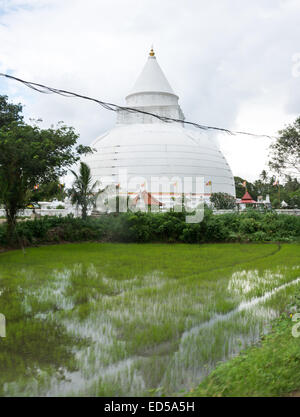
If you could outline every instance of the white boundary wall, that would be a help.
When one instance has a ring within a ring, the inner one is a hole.
[[[60,216],[65,217],[69,214],[73,214],[75,218],[81,216],[81,211],[75,208],[69,209],[71,208],[63,209],[35,209],[35,214],[42,216]],[[275,210],[278,214],[295,215],[300,217],[300,209],[279,209]],[[217,215],[221,214],[232,213],[237,213],[237,210],[213,210],[213,214]],[[18,216],[31,217],[32,215],[32,209],[25,209],[18,214]],[[5,210],[0,208],[0,217],[5,216]]]

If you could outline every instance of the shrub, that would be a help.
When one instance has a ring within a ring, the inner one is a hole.
[[[145,213],[141,212],[113,213],[96,218],[88,218],[84,221],[80,218],[75,218],[71,215],[64,217],[52,217],[48,216],[33,220],[27,220],[17,223],[16,230],[16,243],[22,242],[24,246],[43,243],[52,243],[66,241],[74,242],[76,241],[101,240],[117,242],[178,242],[195,243],[237,241],[280,241],[291,242],[300,240],[300,217],[282,214],[270,213],[260,213],[254,210],[240,214],[234,213],[214,216],[210,210],[205,210],[203,222],[196,224],[190,224],[185,221],[186,213],[167,212],[163,213]],[[6,224],[1,224],[0,229],[0,246],[7,246],[6,231]]]
[[[259,230],[259,223],[254,219],[250,217],[250,218],[241,219],[243,220],[240,223],[240,231],[244,234],[249,234],[254,233]]]
[[[234,209],[236,205],[236,203],[235,198],[231,195],[227,193],[221,192],[217,192],[219,193],[212,193],[210,200],[213,205],[215,209]]]

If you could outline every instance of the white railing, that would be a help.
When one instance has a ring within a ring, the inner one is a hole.
[[[293,215],[300,216],[300,209],[275,209],[274,211],[279,214]],[[231,209],[229,210],[213,210],[213,214],[217,214],[236,213],[240,213],[245,212],[245,210],[241,210],[239,211]]]
[[[295,215],[300,216],[300,209],[278,209],[275,211],[279,214]]]
[[[69,214],[73,214],[76,218],[80,215],[80,211],[75,209],[58,209],[52,208],[54,209],[35,209],[35,212],[37,216],[60,216],[65,217]],[[33,211],[32,209],[27,209],[20,211],[17,216],[24,217],[32,217]],[[0,209],[0,217],[5,216],[5,211],[4,209]]]

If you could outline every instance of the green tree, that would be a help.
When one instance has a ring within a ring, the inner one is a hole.
[[[21,121],[23,120],[22,111],[22,105],[20,104],[16,104],[10,103],[8,102],[8,98],[9,97],[0,95],[0,129],[4,126],[9,124],[15,121]]]
[[[300,208],[300,189],[297,190],[299,191],[291,192],[286,199],[286,201],[288,204],[289,208]]]
[[[285,188],[287,192],[295,192],[300,190],[300,183],[297,178],[293,178],[289,175],[286,176]]]
[[[4,205],[7,219],[9,240],[12,241],[16,222],[16,218],[18,211],[25,208],[32,198],[34,186],[38,184],[46,184],[54,181],[58,181],[59,177],[67,173],[67,168],[71,166],[80,159],[80,155],[90,152],[91,148],[80,145],[74,148],[78,137],[72,128],[59,123],[56,128],[44,129],[40,129],[37,125],[33,126],[24,123],[21,116],[17,117],[20,110],[14,108],[16,113],[7,111],[4,118],[6,122],[1,125],[0,132],[0,203]],[[13,117],[7,116],[10,114],[14,115]]]
[[[210,200],[214,207],[214,208],[219,209],[231,209],[235,208],[235,204],[236,204],[235,198],[231,195],[226,193],[220,192],[216,193],[212,193]]]
[[[254,189],[254,194],[261,195],[265,197],[267,195],[265,194],[270,194],[270,183],[269,185],[270,180],[267,172],[265,171],[267,170],[263,170],[259,176],[259,179],[257,180],[253,183]]]
[[[235,183],[236,197],[238,198],[242,198],[242,197],[245,193],[245,187],[243,187],[243,181],[245,180],[240,177],[236,176],[234,177]]]
[[[300,173],[300,117],[298,117],[293,124],[288,125],[285,129],[279,131],[279,136],[276,141],[270,147],[270,158],[269,165],[271,169],[272,169],[280,175],[288,173]]]
[[[254,199],[256,200],[258,195],[261,194],[261,188],[259,185],[257,188],[257,184],[253,184],[250,182],[243,179],[240,177],[234,177],[235,183],[236,193],[236,197],[238,198],[242,198],[246,191],[246,190],[247,187],[247,190]],[[244,181],[246,181],[246,188],[243,185],[242,185]]]
[[[46,184],[41,184],[38,189],[34,190],[32,197],[32,201],[38,202],[39,201],[51,201],[55,199],[59,201],[63,201],[67,195],[65,188],[65,185],[60,183],[59,181],[52,181],[54,182],[44,183]]]
[[[99,192],[96,189],[98,181],[92,184],[92,178],[91,171],[88,165],[82,162],[80,164],[79,174],[73,171],[71,171],[75,177],[75,180],[72,187],[70,191],[71,199],[72,204],[76,204],[77,207],[81,207],[82,211],[82,218],[85,219],[87,218],[87,211],[89,207],[94,206]]]
[[[268,180],[268,175],[266,171],[267,170],[263,170],[260,175],[261,176],[259,176],[262,182],[263,183],[265,184]]]

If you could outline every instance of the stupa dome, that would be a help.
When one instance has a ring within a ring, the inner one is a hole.
[[[191,177],[203,177],[205,186],[202,195],[207,197],[213,192],[225,192],[235,196],[235,188],[233,176],[230,167],[212,137],[205,131],[186,129],[182,123],[167,123],[147,114],[123,111],[118,111],[117,122],[114,128],[98,137],[90,146],[97,151],[84,160],[90,166],[94,180],[99,180],[104,186],[113,182],[119,183],[118,177],[120,170],[126,170],[129,182],[128,191],[134,193],[142,186],[156,198],[165,201],[177,192],[176,186],[184,183],[184,178]],[[178,97],[174,92],[157,62],[152,49],[141,74],[126,99],[126,106],[162,116],[184,120],[184,115],[178,103]],[[152,177],[159,178],[165,177],[166,181],[177,185],[169,192],[154,194],[157,190],[151,189],[151,181]]]

